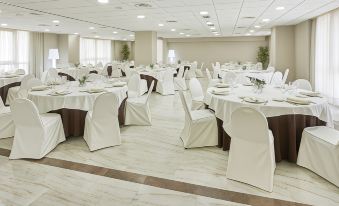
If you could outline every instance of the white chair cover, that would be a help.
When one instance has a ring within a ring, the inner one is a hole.
[[[3,102],[1,98],[0,99],[0,139],[4,138],[13,137],[15,129],[11,114],[10,107],[5,107]]]
[[[230,84],[232,84],[236,82],[237,75],[233,72],[226,72],[223,77],[223,83]]]
[[[322,126],[313,127],[305,128],[303,132],[298,155],[297,164],[310,170],[324,178],[339,187],[339,131],[334,129]]]
[[[289,69],[286,69],[282,80],[282,84],[285,84],[287,80],[289,72]]]
[[[271,85],[282,85],[282,78],[283,76],[281,72],[278,71],[274,72],[274,73],[271,80]]]
[[[27,74],[29,75],[24,76],[21,82],[21,85],[19,86],[9,88],[8,93],[6,99],[6,105],[10,105],[15,99],[20,98],[22,97],[18,95],[21,93],[24,93],[19,91],[22,90],[28,90],[29,88],[27,84],[30,79],[34,78],[35,77],[31,74]],[[26,98],[24,95],[22,98]]]
[[[59,114],[52,113],[44,114],[39,115],[39,113],[36,107],[33,102],[27,99],[16,99],[11,106],[11,109],[15,126],[15,134],[11,152],[9,158],[12,159],[28,158],[35,159],[40,159],[46,155],[57,146],[61,142],[65,141],[65,137],[62,123],[61,118]]]
[[[293,85],[297,87],[298,89],[309,90],[307,91],[312,91],[312,86],[310,82],[308,80],[304,79],[297,79],[297,80],[293,82]]]
[[[178,91],[185,111],[185,125],[183,130],[181,134],[181,138],[183,142],[184,148],[190,148],[210,146],[216,146],[218,143],[218,134],[217,121],[215,115],[211,111],[206,109],[202,110],[190,111],[190,110],[187,104],[186,99],[182,91]]]
[[[103,66],[102,62],[100,62],[96,64],[95,67],[96,68],[103,68]]]
[[[149,99],[153,90],[154,85],[154,81],[153,80],[147,94],[140,97],[132,98],[128,98],[126,102],[126,108],[125,125],[152,125],[151,114],[149,104]]]
[[[99,74],[91,73],[89,74],[88,75],[88,80],[91,81],[105,81],[106,80],[105,76]]]
[[[274,139],[271,131],[269,130],[267,120],[263,114],[252,108],[244,107],[240,107],[232,113],[231,118],[230,125],[225,126],[225,130],[230,136],[232,140],[230,147],[226,177],[230,179],[246,183],[257,187],[267,191],[272,192],[273,188],[273,178],[276,165],[275,162],[274,143]]]
[[[247,85],[251,83],[250,79],[244,74],[239,74],[236,79],[236,83],[244,85]]]
[[[203,72],[203,67],[204,63],[202,61],[201,67],[196,70],[196,77],[199,78],[203,78],[204,77]]]
[[[26,73],[27,72],[23,69],[18,69],[14,72],[17,74],[21,75],[25,75]]]
[[[179,71],[177,75],[174,79],[174,86],[176,91],[181,90],[187,90],[187,87],[185,79],[186,72],[184,70],[184,66],[180,66]]]
[[[93,111],[89,111],[86,116],[85,123],[85,127],[84,138],[88,146],[90,151],[92,151],[121,144],[121,140],[119,124],[118,116],[119,100],[118,96],[113,93],[106,93],[99,95],[96,99],[93,107]]]
[[[197,63],[198,62],[193,62],[190,67],[188,71],[187,72],[186,79],[196,78]]]
[[[217,78],[218,79],[213,79],[211,75],[209,70],[206,68],[206,73],[208,80],[208,87],[210,87],[214,86],[218,83],[221,81]]]
[[[32,88],[33,87],[39,86],[43,85],[42,81],[40,79],[34,78],[30,78],[32,79],[29,79],[27,83],[27,87],[26,89],[28,90]],[[22,98],[21,96],[20,98]]]
[[[160,80],[158,80],[156,90],[159,93],[163,95],[173,95],[175,94],[174,83],[173,72],[170,70],[166,70],[164,73],[163,78]]]
[[[213,67],[213,79],[218,79],[219,78],[220,68],[221,67],[215,67],[217,66]]]
[[[190,91],[192,99],[192,103],[191,108],[192,110],[196,110],[205,109],[205,105],[203,99],[204,101],[204,96],[202,87],[198,79],[194,78],[192,78],[189,82]]]

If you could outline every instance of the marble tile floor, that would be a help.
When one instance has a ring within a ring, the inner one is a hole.
[[[121,146],[109,148],[90,153],[82,137],[71,137],[46,156],[52,158],[90,165],[135,173],[155,177],[235,192],[313,205],[339,205],[339,188],[313,173],[294,164],[286,162],[278,163],[275,173],[273,193],[269,193],[248,185],[225,179],[228,152],[215,147],[201,148],[185,150],[179,137],[184,123],[184,113],[178,93],[173,96],[163,96],[153,93],[150,101],[153,125],[148,127],[138,126],[122,127],[121,132],[123,141]],[[158,205],[162,202],[166,202],[167,191],[169,195],[172,191],[158,188],[160,194],[165,194],[161,197],[146,195],[155,201],[161,201],[153,204]],[[42,166],[23,161],[10,161],[1,156],[1,161],[6,165],[19,165],[23,164],[38,168]],[[0,148],[11,149],[12,138],[0,140]],[[47,170],[55,170],[54,175],[63,169],[58,169],[47,166],[43,166]],[[196,202],[192,205],[200,204],[213,205],[213,201],[205,201],[204,203]],[[4,165],[0,164],[0,170],[9,173]],[[14,184],[16,178],[12,176],[13,182],[7,185]],[[28,173],[21,170],[14,173]],[[36,182],[41,186],[45,187],[44,183]],[[202,80],[203,85],[206,86],[206,81]],[[0,198],[4,197],[0,190]],[[62,193],[65,191],[53,190]],[[20,185],[13,185],[14,188]],[[25,191],[30,193],[29,189]],[[69,175],[70,180],[72,175]]]

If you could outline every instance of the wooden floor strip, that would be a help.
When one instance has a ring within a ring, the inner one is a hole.
[[[305,206],[305,204],[276,199],[254,195],[243,193],[225,190],[204,186],[157,177],[144,175],[135,173],[118,170],[107,168],[91,165],[69,161],[46,157],[40,160],[24,159],[28,161],[40,164],[71,170],[106,177],[151,186],[163,189],[171,190],[196,195],[217,199],[238,203],[256,206]],[[3,156],[8,157],[10,153],[10,150],[0,148],[0,155]]]

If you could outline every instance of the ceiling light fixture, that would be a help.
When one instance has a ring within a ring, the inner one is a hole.
[[[101,36],[96,36],[98,35],[94,36],[95,38],[99,38]]]
[[[265,22],[269,22],[271,20],[267,18],[266,18],[261,21]]]
[[[250,36],[252,34],[248,33],[247,32],[246,36]]]
[[[113,34],[117,34],[119,32],[115,31],[114,30]]]
[[[211,30],[215,30],[215,27],[210,27]]]
[[[165,25],[161,23],[159,24],[158,25],[158,26],[163,27]]]
[[[58,20],[53,20],[52,22],[56,24],[60,23],[60,21]]]
[[[206,11],[202,11],[201,10],[200,15],[208,15],[208,12]]]
[[[190,37],[192,35],[187,34],[186,37]]]
[[[250,30],[251,33],[255,32],[253,31],[255,30]]]
[[[79,35],[79,33],[74,33],[74,35]]]
[[[126,41],[128,39],[125,38],[122,40]]]
[[[46,32],[47,32],[51,31],[48,29],[43,30]]]
[[[216,32],[215,36],[219,36],[221,34],[217,33]]]
[[[171,29],[172,32],[176,31],[176,29]]]
[[[143,15],[138,15],[137,18],[140,19],[144,19],[146,17]]]
[[[213,23],[209,21],[205,23],[208,25],[213,25]]]
[[[181,32],[178,34],[183,35],[186,33]]]
[[[132,34],[128,35],[131,37],[134,37],[134,35]]]
[[[4,27],[8,26],[8,24],[4,23],[2,23],[1,26]]]
[[[286,8],[282,6],[278,6],[280,7],[276,7],[276,10],[284,10]]]
[[[109,0],[97,0],[98,3],[106,4],[109,3]]]
[[[92,27],[89,27],[90,30],[94,30],[96,28]]]
[[[261,28],[261,26],[257,25],[255,25],[254,28]]]

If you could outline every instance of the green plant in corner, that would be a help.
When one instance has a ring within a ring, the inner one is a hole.
[[[124,44],[121,51],[122,59],[123,61],[127,61],[129,58],[130,52],[129,48],[127,44]]]
[[[263,67],[263,69],[267,69],[269,61],[269,51],[268,47],[259,47],[259,50],[257,56],[257,61],[262,63]]]

